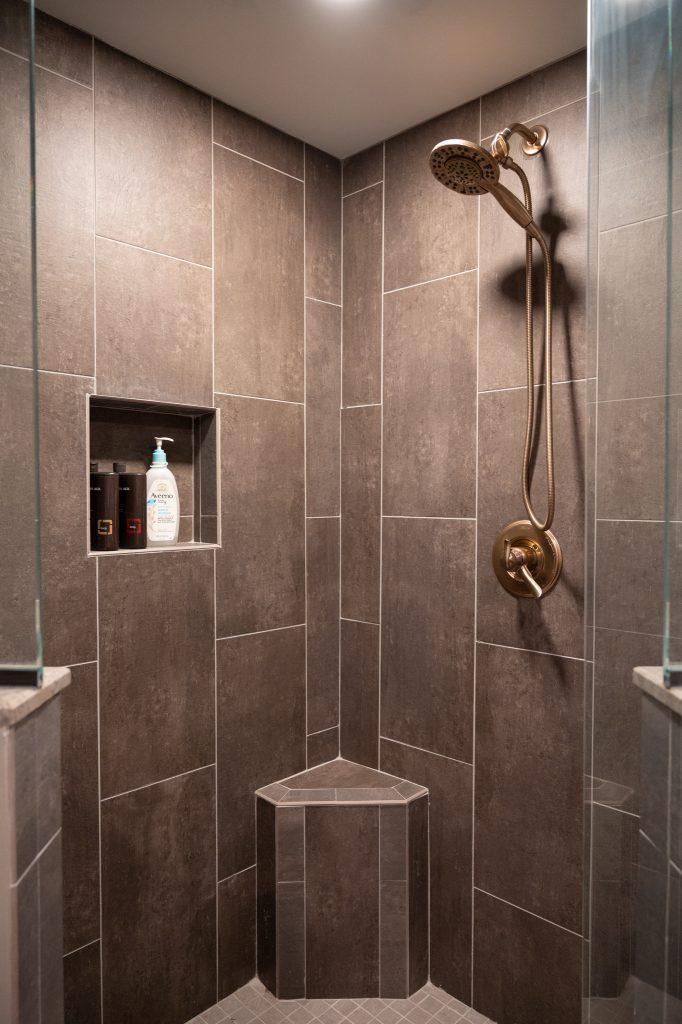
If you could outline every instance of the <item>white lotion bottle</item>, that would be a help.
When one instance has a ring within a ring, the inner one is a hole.
[[[151,466],[146,475],[147,493],[147,547],[163,547],[175,545],[178,540],[180,514],[179,499],[176,481],[168,466],[166,454],[162,447],[162,441],[174,442],[170,437],[155,437],[156,445],[152,458]]]

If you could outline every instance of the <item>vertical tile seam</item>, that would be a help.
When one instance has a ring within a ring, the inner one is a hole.
[[[305,764],[308,769],[308,745],[307,741],[309,713],[308,676],[308,652],[309,640],[308,617],[308,537],[307,518],[308,496],[307,455],[307,421],[308,399],[307,362],[307,235],[308,228],[307,217],[307,191],[306,186],[307,144],[303,142],[303,176],[302,193],[303,215],[303,286],[302,291],[303,313],[303,474],[304,490],[303,499],[304,581],[304,618],[305,622],[304,667],[305,703],[304,720],[304,732]]]
[[[668,1021],[669,983],[669,945],[671,882],[671,840],[672,836],[671,821],[672,777],[672,747],[673,713],[666,708],[668,720],[666,793],[666,898],[665,911],[663,981],[663,1010],[662,1017],[663,1021]]]
[[[592,978],[592,940],[594,853],[594,824],[595,788],[593,775],[595,747],[595,688],[596,676],[595,653],[597,558],[597,505],[599,414],[599,350],[600,246],[601,234],[598,229],[594,233],[594,254],[591,269],[595,276],[595,282],[592,288],[595,308],[592,318],[592,332],[589,328],[589,297],[586,296],[587,330],[587,347],[591,333],[594,338],[594,426],[592,480],[593,489],[592,502],[591,544],[585,543],[585,576],[588,572],[587,559],[592,555],[590,608],[584,622],[590,627],[591,647],[588,652],[587,635],[584,636],[584,655],[591,654],[591,660],[585,662],[584,680],[587,673],[591,673],[589,757],[589,813],[588,862],[586,866],[588,877],[587,921],[582,921],[582,930],[588,941],[587,980],[586,987],[582,973],[585,969],[581,963],[581,986],[586,989],[589,1015]],[[591,164],[589,142],[588,137],[587,198],[589,206]],[[588,224],[587,278],[585,287],[590,290],[590,264],[589,255],[590,233]],[[589,503],[585,500],[585,535],[589,537]],[[586,462],[584,489],[590,486],[587,477],[588,466]],[[586,373],[590,371],[589,360],[589,350],[586,350]],[[585,391],[586,412],[589,399],[587,385]],[[585,703],[583,699],[583,719],[585,712]]]
[[[214,704],[214,820],[215,842],[215,950],[216,1002],[220,997],[220,955],[219,850],[218,814],[219,802],[218,737],[218,701],[217,630],[217,551],[213,549],[213,626]],[[211,166],[211,373],[212,403],[215,407],[215,188],[214,161],[214,98],[210,97],[210,144]],[[217,540],[221,542],[221,523],[220,492],[218,488],[218,501],[216,509],[217,523]],[[216,439],[216,474],[219,479],[221,475],[219,435]],[[201,489],[199,496],[200,506],[199,535],[201,539]],[[216,426],[219,431],[220,425],[219,420]]]
[[[383,500],[384,438],[384,324],[385,284],[385,235],[386,195],[386,145],[385,140],[382,144],[382,180],[381,184],[382,200],[381,233],[381,296],[380,319],[380,448],[379,471],[379,561],[378,629],[377,692],[377,730],[376,747],[377,765],[380,770],[381,762],[381,718],[382,636],[383,574]]]
[[[344,360],[344,270],[345,248],[344,223],[343,171],[342,164],[341,194],[340,198],[341,228],[341,276],[340,287],[341,309],[340,342],[339,387],[338,439],[339,460],[338,465],[338,516],[339,520],[338,537],[338,620],[338,692],[337,696],[338,708],[337,714],[338,728],[338,755],[342,756],[342,705],[343,701],[342,680],[342,636],[343,620],[342,611],[343,565],[342,541],[343,533],[342,476],[343,454],[342,427]]]
[[[99,998],[101,1019],[104,1023],[104,987],[105,983],[104,968],[103,899],[102,811],[102,748],[101,725],[101,684],[99,575],[100,571],[99,559],[95,559],[96,664],[97,745],[98,826],[99,948]],[[96,395],[98,391],[97,377],[97,296],[96,263],[97,192],[96,105],[96,62],[95,37],[91,35],[92,88],[92,143],[93,161],[92,165],[93,181],[92,233],[93,283],[93,391]],[[89,444],[89,404],[87,434]]]
[[[383,449],[384,427],[384,276],[385,250],[385,199],[386,185],[385,162],[385,142],[382,142],[382,173],[381,194],[382,202],[381,225],[381,295],[380,318],[380,431],[379,460],[379,527],[378,622],[377,703],[376,765],[380,769],[381,701],[381,644],[383,556]],[[381,902],[381,813],[378,807],[379,867],[378,910],[379,975],[378,980],[378,991],[381,996],[382,988],[381,936],[382,925]]]
[[[473,1007],[474,999],[475,900],[474,880],[475,864],[475,823],[476,767],[476,717],[477,691],[478,565],[478,523],[479,475],[479,416],[480,330],[480,250],[481,204],[479,195],[477,199],[476,244],[477,248],[476,265],[476,340],[475,457],[474,506],[475,510],[474,531],[474,558],[473,657],[472,701],[471,802],[471,872],[470,876],[471,894],[470,975],[470,993],[469,1004]],[[479,140],[482,132],[482,98],[479,96]]]

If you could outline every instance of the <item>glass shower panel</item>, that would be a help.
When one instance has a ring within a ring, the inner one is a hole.
[[[40,684],[41,674],[38,443],[38,341],[36,303],[37,258],[35,220],[35,16],[33,3],[3,3],[0,18],[1,45],[0,54],[0,202],[3,221],[2,263],[0,303],[0,683]]]
[[[587,338],[591,437],[586,467],[587,509],[586,716],[587,841],[586,845],[584,1019],[595,1024],[680,1024],[682,1017],[677,868],[671,861],[675,777],[679,772],[676,717],[633,685],[633,668],[645,665],[675,668],[682,660],[682,595],[679,582],[682,565],[682,479],[677,467],[682,457],[682,354],[680,350],[680,264],[679,109],[682,0],[590,0],[588,270]]]
[[[669,26],[669,100],[668,123],[669,142],[666,222],[667,228],[666,276],[667,280],[667,396],[665,582],[665,611],[664,665],[666,682],[670,685],[682,685],[682,477],[682,53],[682,2],[671,3]]]

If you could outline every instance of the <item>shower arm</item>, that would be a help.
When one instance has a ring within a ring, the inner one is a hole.
[[[526,308],[527,411],[522,473],[522,488],[524,503],[530,520],[534,527],[542,532],[548,531],[552,523],[555,509],[555,492],[553,442],[552,365],[552,314],[551,259],[546,240],[532,220],[532,199],[528,179],[522,168],[508,155],[499,155],[500,164],[518,174],[523,189],[524,205],[530,220],[526,236],[526,259],[525,264]],[[547,496],[547,513],[544,521],[539,519],[533,510],[530,492],[531,462],[535,414],[534,381],[534,356],[532,278],[532,246],[533,238],[538,242],[543,256],[545,287],[545,333],[544,342]],[[517,129],[523,129],[524,138],[531,134],[524,126],[515,124],[504,130],[510,134]],[[493,143],[494,148],[498,139],[505,134],[500,132]],[[531,136],[536,139],[536,132]]]

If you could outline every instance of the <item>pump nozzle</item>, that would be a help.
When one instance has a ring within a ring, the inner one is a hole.
[[[155,436],[156,446],[152,456],[152,465],[167,465],[166,455],[162,446],[162,442],[167,441],[174,443],[174,439],[167,437],[161,437]]]

